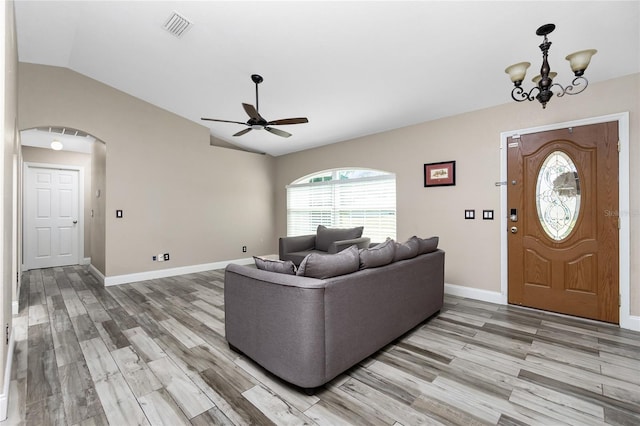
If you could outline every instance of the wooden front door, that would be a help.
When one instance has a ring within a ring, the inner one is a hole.
[[[507,138],[508,260],[508,303],[615,323],[619,323],[618,152],[618,122],[611,122],[523,135],[519,138]]]

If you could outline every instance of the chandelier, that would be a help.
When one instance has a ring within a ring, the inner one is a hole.
[[[547,35],[551,33],[555,28],[555,24],[547,24],[537,28],[536,35],[545,37],[543,43],[539,46],[542,52],[543,58],[540,74],[532,79],[535,85],[531,90],[525,92],[521,85],[525,77],[527,69],[531,64],[528,62],[523,62],[512,65],[506,68],[505,71],[510,76],[511,80],[514,84],[514,88],[511,93],[511,98],[517,102],[538,100],[544,108],[555,92],[551,90],[556,88],[556,96],[561,97],[565,95],[574,95],[580,93],[585,90],[588,85],[588,81],[583,75],[590,62],[591,58],[598,51],[594,49],[584,50],[572,53],[564,58],[570,62],[570,66],[575,76],[571,84],[565,87],[553,81],[557,74],[556,72],[551,72],[548,60],[548,52],[552,43],[547,39]]]

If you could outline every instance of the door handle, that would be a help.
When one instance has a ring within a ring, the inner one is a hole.
[[[71,223],[76,224],[78,223],[78,220],[72,220],[74,221]]]
[[[516,234],[518,232],[518,228],[516,226],[512,226],[510,229],[510,231],[512,234]]]

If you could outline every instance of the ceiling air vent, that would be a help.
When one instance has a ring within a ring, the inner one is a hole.
[[[163,26],[163,28],[173,35],[177,37],[181,37],[193,24],[187,19],[174,11],[170,17],[167,20]]]

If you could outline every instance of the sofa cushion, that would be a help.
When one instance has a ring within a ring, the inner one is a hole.
[[[352,228],[328,228],[320,224],[317,229],[316,236],[315,249],[327,252],[331,244],[336,241],[347,240],[359,238],[362,236],[363,226]]]
[[[275,260],[262,257],[258,256],[253,256],[255,263],[256,267],[259,269],[278,273],[282,273],[292,275],[296,274],[297,269],[294,263],[290,260],[282,261],[284,260]]]
[[[387,265],[393,261],[395,252],[395,241],[391,239],[387,239],[386,241],[373,247],[366,249],[361,249],[359,252],[359,268],[362,269],[373,268]]]
[[[409,239],[404,243],[395,242],[395,253],[393,261],[403,260],[412,258],[418,255],[419,247],[420,243],[419,242],[418,237],[414,236]]]
[[[352,246],[336,254],[330,254],[312,253],[306,256],[298,268],[297,275],[321,279],[329,278],[341,275],[345,275],[359,270],[359,254],[356,246]]]
[[[436,250],[438,246],[439,237],[435,236],[430,238],[424,239],[417,237],[419,243],[419,247],[418,254],[430,253]]]

